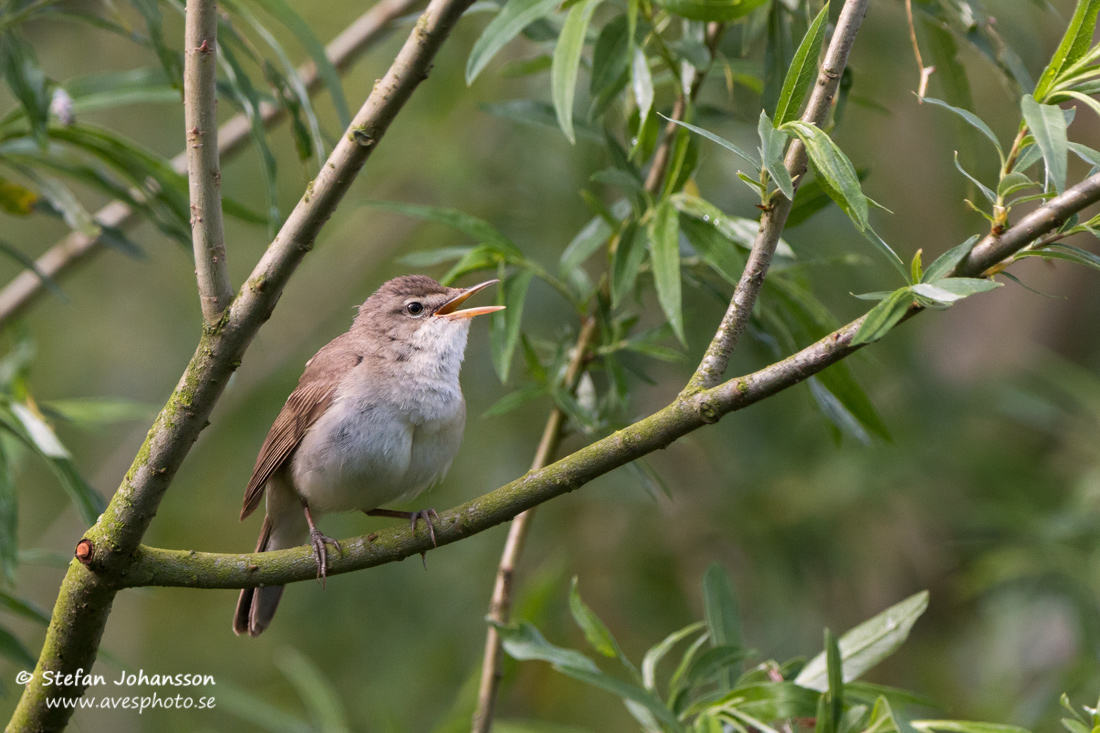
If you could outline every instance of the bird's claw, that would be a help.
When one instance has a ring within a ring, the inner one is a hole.
[[[428,527],[429,535],[432,541],[434,547],[438,547],[435,534],[433,520],[437,522],[440,521],[439,515],[434,508],[409,513],[410,528],[415,535],[418,520],[423,519]]]
[[[322,583],[323,588],[327,577],[327,545],[332,544],[338,552],[342,555],[342,548],[339,542],[335,539],[325,535],[315,527],[310,529],[310,543],[314,553],[318,571],[317,577]]]

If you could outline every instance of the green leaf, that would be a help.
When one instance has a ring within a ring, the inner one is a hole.
[[[923,283],[914,286],[912,290],[926,297],[931,297],[920,288],[933,288],[947,294],[948,298],[937,297],[941,302],[950,303],[977,293],[990,291],[1002,286],[1003,284],[989,279],[977,278],[946,278],[937,280],[933,284]]]
[[[510,240],[485,221],[461,211],[449,208],[392,201],[368,200],[361,203],[368,206],[445,225],[462,232],[480,242],[488,244],[509,257],[509,261],[518,263],[526,261],[522,251]]]
[[[955,151],[954,158],[954,162],[956,169],[975,185],[990,203],[996,203],[996,195],[991,189],[986,186],[964,169],[959,161],[958,151]]]
[[[751,165],[754,174],[759,175],[761,163],[748,153],[738,146],[731,142],[704,129],[688,123],[670,118],[662,114],[658,113],[661,117],[674,124],[681,126],[718,144],[735,154]]]
[[[906,639],[912,627],[927,608],[928,602],[928,591],[922,591],[893,606],[850,630],[839,639],[839,648],[844,667],[843,682],[855,680],[897,650]],[[829,676],[826,657],[824,651],[808,662],[794,681],[796,685],[823,692],[829,689]],[[908,298],[908,292],[898,290]]]
[[[0,73],[4,76],[13,95],[21,106],[30,124],[32,133],[39,145],[46,146],[46,131],[49,113],[50,96],[46,87],[46,78],[37,60],[33,46],[19,34],[13,31],[8,31],[0,34]]]
[[[661,0],[657,3],[673,14],[690,20],[727,22],[739,19],[764,4],[768,0]]]
[[[1047,259],[1065,260],[1100,270],[1100,257],[1092,253],[1074,246],[1056,243],[1039,250],[1026,250],[1017,254],[1016,258],[1029,257],[1039,257]]]
[[[268,213],[267,218],[269,233],[273,234],[280,221],[278,204],[277,171],[276,161],[269,144],[261,113],[262,100],[258,91],[252,84],[247,72],[240,64],[232,47],[236,44],[227,40],[233,38],[232,34],[223,33],[218,56],[226,75],[232,95],[250,123],[249,134],[250,140],[260,159]],[[247,52],[247,47],[240,47]]]
[[[799,226],[815,214],[826,207],[833,200],[818,178],[814,177],[808,181],[804,181],[800,184],[797,197],[794,201],[787,219],[786,225],[787,229]],[[860,181],[867,175],[867,170],[856,170]]]
[[[543,384],[527,384],[512,392],[505,395],[495,402],[482,414],[482,418],[487,418],[499,416],[509,413],[529,402],[549,394],[548,387]]]
[[[673,195],[671,199],[681,212],[709,223],[725,237],[747,250],[751,250],[759,228],[759,221],[727,215],[716,206],[700,198],[681,193]],[[780,239],[775,250],[776,257],[791,260],[795,259],[794,251],[785,240]]]
[[[609,676],[597,670],[592,670],[570,667],[560,667],[558,670],[569,676],[586,683],[603,689],[621,698],[625,701],[632,701],[641,705],[656,718],[664,723],[673,731],[681,731],[682,727],[674,714],[654,695],[636,686]]]
[[[907,282],[910,274],[909,270],[901,259],[891,247],[869,226],[862,233],[866,239],[876,246],[879,250],[898,271]]]
[[[43,627],[48,626],[51,618],[50,614],[33,602],[0,590],[0,607],[18,616],[30,620]]]
[[[1017,171],[1006,174],[1000,181],[997,190],[997,196],[1005,200],[1015,192],[1028,188],[1038,186],[1039,184],[1026,175]]]
[[[109,398],[80,398],[82,399],[53,400],[39,404],[43,413],[50,417],[84,425],[100,425],[139,420],[150,420],[156,416],[158,409],[155,405],[130,400]]]
[[[534,273],[532,270],[525,269],[505,279],[498,293],[498,304],[505,304],[505,310],[493,313],[491,317],[490,330],[491,357],[496,372],[502,383],[506,382],[509,375],[512,359],[519,340],[521,320],[527,291]]]
[[[784,162],[783,156],[788,138],[787,133],[776,128],[762,109],[758,123],[758,132],[761,141],[760,152],[763,166],[775,183],[780,192],[789,200],[794,200],[794,194],[793,183]]]
[[[674,632],[648,650],[643,658],[642,669],[642,677],[647,690],[656,690],[656,670],[658,665],[673,647],[688,637],[704,629],[706,625],[702,622],[696,622]]]
[[[680,269],[679,234],[679,216],[677,210],[670,200],[664,199],[656,208],[649,224],[649,238],[654,279],[659,303],[679,341],[686,344],[683,324]]]
[[[645,258],[646,248],[645,236],[639,232],[635,222],[630,222],[623,230],[613,253],[611,263],[611,284],[612,308],[616,307],[624,298],[632,292],[640,267]]]
[[[9,457],[0,442],[0,569],[6,582],[10,586],[15,584],[15,571],[19,562],[17,537],[18,517],[18,496],[16,492],[15,479]],[[20,613],[15,607],[16,599],[4,594],[4,604],[8,609]],[[21,607],[33,608],[23,601]],[[19,614],[32,617],[36,614]],[[50,618],[46,614],[46,624]]]
[[[554,51],[551,72],[551,86],[553,102],[559,125],[570,143],[575,143],[575,137],[573,121],[573,110],[579,66],[589,22],[600,0],[581,0],[569,10]]]
[[[589,93],[592,100],[590,119],[598,119],[627,84],[630,75],[632,40],[629,34],[628,21],[625,15],[619,15],[604,25],[596,41],[593,51]],[[548,59],[547,68],[552,64],[552,59]]]
[[[1067,172],[1068,145],[1066,123],[1061,109],[1055,105],[1040,104],[1030,95],[1024,95],[1021,101],[1021,107],[1024,119],[1030,129],[1045,162],[1047,187],[1052,186],[1060,194],[1065,188]]]
[[[980,235],[974,235],[964,242],[948,250],[941,255],[927,268],[922,279],[923,282],[934,282],[948,276],[969,253],[980,238]]]
[[[736,706],[738,710],[763,721],[773,721],[790,718],[814,718],[819,695],[811,690],[790,682],[765,682],[738,686],[727,695],[724,699],[737,700]]]
[[[473,46],[467,61],[465,75],[466,82],[469,86],[497,53],[531,23],[552,13],[561,0],[508,0],[498,14],[491,20]]]
[[[0,178],[0,209],[10,214],[18,216],[25,216],[30,214],[38,198],[38,194],[16,183]]]
[[[455,246],[453,247],[444,247],[415,252],[400,257],[398,261],[402,264],[415,268],[425,268],[461,259],[474,249],[470,246]]]
[[[966,122],[981,133],[992,142],[996,149],[1003,165],[1005,157],[999,141],[995,134],[989,126],[975,114],[969,111],[949,104],[941,100],[926,96],[922,100],[949,110],[957,115]]]
[[[884,299],[867,314],[863,323],[852,341],[853,345],[871,343],[880,339],[884,336],[902,319],[913,303],[913,295],[907,287],[895,291]]]
[[[1097,16],[1100,11],[1100,0],[1078,0],[1074,14],[1061,41],[1035,87],[1034,99],[1043,100],[1060,79],[1063,71],[1081,59],[1091,47],[1097,21]]]
[[[32,655],[18,638],[5,628],[0,627],[0,655],[19,667],[28,670],[34,669],[38,660]]]
[[[281,652],[275,656],[275,663],[293,686],[307,709],[318,733],[349,733],[351,729],[348,721],[346,712],[330,681],[326,679],[320,669],[309,659],[292,647],[284,647]]]
[[[806,95],[816,76],[819,57],[824,39],[830,4],[826,2],[809,27],[798,48],[795,53],[783,84],[775,111],[775,123],[777,127],[796,118],[801,108]]]
[[[816,378],[820,383],[862,426],[882,439],[888,441],[892,440],[889,429],[875,408],[869,397],[852,375],[846,364],[837,363],[817,375]]]
[[[723,567],[717,563],[712,563],[703,576],[703,593],[705,618],[711,641],[715,647],[742,647],[741,622],[734,588]],[[733,676],[739,669],[733,669],[722,674],[722,689],[728,689],[732,686]]]
[[[584,633],[589,644],[599,653],[610,658],[618,658],[640,683],[641,678],[637,669],[626,656],[610,631],[598,616],[584,603],[579,594],[578,579],[574,576],[571,584],[569,600],[571,616]]]
[[[549,662],[561,669],[576,669],[599,673],[593,661],[578,651],[555,646],[545,639],[535,626],[523,621],[518,626],[509,626],[497,625],[502,641],[503,650],[514,658],[523,661],[537,660]]]
[[[254,0],[292,33],[304,47],[316,66],[318,73],[331,97],[336,110],[341,127],[345,129],[351,126],[351,117],[338,72],[326,54],[325,47],[314,34],[309,24],[300,16],[283,0]]]
[[[929,733],[933,731],[941,731],[945,733],[1032,733],[1026,729],[1009,725],[964,721],[942,720],[920,720],[911,722],[912,726],[923,733]]]
[[[839,646],[836,638],[827,628],[824,633],[825,639],[825,649],[828,687],[826,698],[832,720],[830,728],[834,730],[838,727],[843,710],[844,685],[843,672],[843,663]]]
[[[1068,145],[1070,150],[1087,163],[1093,166],[1100,167],[1100,151],[1088,147],[1082,144],[1070,141]]]
[[[50,292],[63,301],[67,299],[57,283],[40,269],[36,261],[13,245],[0,239],[0,252],[15,261],[34,274]]]
[[[631,66],[632,86],[640,120],[639,125],[644,125],[652,107],[654,97],[653,80],[650,72],[648,60],[641,48],[635,48]]]
[[[815,171],[832,198],[837,202],[861,232],[868,228],[868,202],[861,189],[858,177],[851,163],[826,133],[813,125],[799,121],[792,121],[784,124],[783,129],[792,131],[800,138],[805,146]]]
[[[699,255],[715,272],[732,285],[737,285],[745,263],[744,258],[740,256],[734,243],[723,235],[711,224],[690,216],[685,216],[680,218],[680,226],[691,246]]]

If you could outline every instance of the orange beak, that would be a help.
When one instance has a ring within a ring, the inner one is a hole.
[[[503,310],[506,306],[489,306],[457,310],[460,305],[476,293],[489,286],[499,282],[497,278],[478,284],[464,290],[440,307],[433,315],[451,320],[457,320],[466,319],[481,315]]]

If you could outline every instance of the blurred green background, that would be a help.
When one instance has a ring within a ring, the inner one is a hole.
[[[1020,278],[1053,299],[1010,286],[915,320],[851,361],[891,429],[893,442],[837,441],[803,385],[697,432],[649,459],[671,494],[654,501],[628,471],[618,471],[540,509],[521,568],[517,616],[533,621],[557,644],[582,644],[566,610],[568,580],[577,574],[584,597],[635,658],[670,631],[702,617],[699,580],[710,562],[723,563],[739,592],[747,642],[765,659],[816,654],[824,625],[840,632],[920,589],[931,589],[931,605],[907,645],[869,679],[920,691],[939,703],[946,717],[970,717],[1050,730],[1057,726],[1059,693],[1090,704],[1100,690],[1100,327],[1096,272],[1032,260],[1017,269]],[[499,59],[468,89],[462,77],[465,60],[488,16],[465,17],[289,285],[157,513],[147,544],[229,553],[253,549],[260,520],[237,521],[242,493],[264,435],[312,352],[347,328],[357,305],[387,278],[407,272],[401,254],[466,241],[452,231],[361,206],[370,198],[454,207],[491,221],[536,260],[551,264],[590,214],[576,193],[603,164],[598,149],[581,138],[573,148],[554,127],[523,126],[486,114],[479,105],[526,96],[549,99],[547,75],[504,79]],[[259,731],[241,718],[242,692],[308,720],[291,675],[311,665],[324,677],[355,731],[425,731],[468,718],[493,576],[507,528],[501,527],[429,555],[427,573],[416,560],[289,588],[275,624],[259,639],[234,637],[229,624],[237,592],[155,589],[123,592],[114,605],[97,670],[114,680],[118,663],[133,671],[213,674],[218,707],[212,712],[77,712],[74,731]],[[149,255],[143,261],[106,251],[63,284],[69,302],[48,297],[18,326],[38,344],[30,385],[37,400],[104,396],[162,405],[192,353],[201,324],[190,253],[145,224],[132,234]],[[864,190],[895,213],[875,215],[878,231],[906,257],[923,247],[926,261],[986,226],[961,201],[970,192],[953,168],[952,153],[966,143],[949,114],[918,102],[903,2],[874,2],[851,57],[852,95],[834,136],[859,168],[869,169]],[[484,493],[527,470],[549,402],[486,420],[480,415],[507,391],[491,370],[485,324],[475,323],[463,377],[469,417],[464,445],[446,481],[419,503],[443,509]],[[509,664],[499,717],[532,718],[600,731],[635,730],[619,701],[534,663]],[[82,26],[40,22],[27,27],[45,71],[54,79],[151,64],[147,51]],[[84,527],[50,473],[30,460],[19,471],[19,546],[70,553]],[[57,427],[83,474],[105,495],[114,490],[149,427],[148,419],[85,430]],[[1060,37],[1073,3],[988,0],[1000,32],[1036,78]],[[651,367],[652,385],[639,383],[631,410],[639,417],[671,400],[690,374],[725,308],[710,292],[685,291],[689,347],[682,362]],[[163,103],[90,113],[89,118],[170,157],[184,144],[181,106]],[[889,271],[875,265],[827,265],[812,272],[815,292],[846,320],[865,310],[849,293],[885,289]],[[803,260],[871,250],[834,206],[785,236]],[[1016,132],[1018,101],[982,56],[963,48],[976,108],[1004,140]],[[700,189],[728,212],[753,217],[752,201],[735,185],[733,159],[710,146],[697,178]],[[384,72],[409,27],[405,24],[345,75],[345,91],[354,109]],[[524,330],[550,338],[570,324],[571,312],[551,290],[535,281],[526,304]],[[241,283],[269,241],[265,228],[228,221],[227,239],[233,283]],[[288,212],[312,174],[299,163],[285,125],[271,135],[280,170],[279,207]],[[223,190],[257,210],[265,208],[256,155],[251,149],[223,167]],[[37,255],[66,233],[61,223],[3,217],[4,238]],[[358,3],[293,2],[325,41],[365,9]],[[18,591],[49,610],[64,571],[27,562],[19,569]],[[753,134],[757,97],[740,89],[742,119],[705,121],[732,140]],[[360,535],[387,522],[358,516],[331,516],[322,525],[334,537]],[[740,374],[770,362],[768,346],[749,338],[730,369]],[[14,666],[2,664],[0,715],[9,716],[19,695]],[[1100,129],[1090,111],[1080,110],[1073,136],[1095,147]],[[36,653],[44,630],[19,618],[8,624]],[[534,44],[521,40],[503,52],[509,60],[534,56]],[[338,128],[330,99],[315,102],[326,130]],[[182,21],[166,14],[168,42],[182,44]],[[4,261],[0,273],[5,282],[18,268]],[[1088,172],[1071,161],[1071,182]],[[729,104],[718,84],[712,102]]]

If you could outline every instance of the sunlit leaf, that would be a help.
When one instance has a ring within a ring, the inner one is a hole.
[[[1097,22],[1097,16],[1100,11],[1100,0],[1079,0],[1062,40],[1057,48],[1035,87],[1034,99],[1043,100],[1058,81],[1064,70],[1071,66],[1087,53],[1091,45]]]
[[[559,125],[569,141],[575,144],[575,137],[573,121],[573,108],[581,56],[589,23],[594,12],[601,0],[582,0],[571,8],[567,16],[554,51],[551,73],[551,87],[553,103]]]
[[[824,184],[828,184],[826,189],[834,199],[849,216],[861,233],[868,225],[868,202],[860,186],[858,177],[850,161],[825,132],[815,126],[797,120],[786,123],[783,128],[796,134],[803,142],[816,173]]]
[[[467,61],[465,74],[466,84],[471,84],[497,53],[531,23],[552,13],[561,0],[509,0],[487,26],[473,46]]]
[[[826,2],[809,27],[794,55],[793,59],[784,81],[775,110],[774,119],[776,127],[796,118],[817,73],[818,60],[825,36],[825,28],[829,13],[829,3]],[[784,191],[784,195],[791,196]]]

